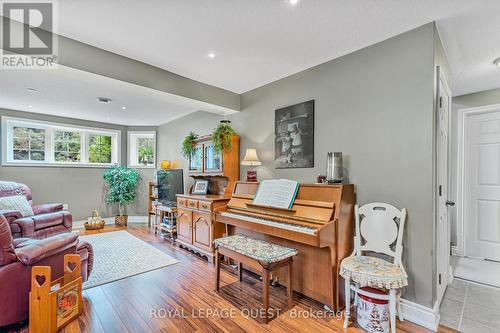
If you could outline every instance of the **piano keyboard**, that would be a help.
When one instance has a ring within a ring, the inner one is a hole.
[[[270,226],[282,229],[285,229],[301,233],[312,235],[316,235],[317,229],[310,227],[294,224],[282,222],[275,221],[267,219],[263,219],[250,216],[242,214],[238,214],[227,212],[223,212],[219,215],[226,217],[234,218],[247,221],[249,222],[261,224]]]

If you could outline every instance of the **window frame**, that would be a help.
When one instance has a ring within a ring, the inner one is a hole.
[[[127,146],[127,166],[132,168],[155,169],[157,162],[157,131],[152,130],[148,131],[128,131],[127,134],[128,139]],[[153,150],[153,165],[145,165],[138,163],[131,163],[136,160],[138,154],[137,143],[139,138],[151,138],[151,135],[154,141]]]
[[[121,131],[117,130],[98,128],[35,120],[24,118],[7,117],[5,116],[1,118],[2,128],[2,165],[7,166],[30,166],[53,167],[77,167],[100,168],[105,168],[115,164],[121,164]],[[45,129],[45,161],[14,160],[13,155],[13,127],[28,127]],[[55,131],[80,132],[80,162],[56,161],[55,158]],[[111,163],[92,163],[88,161],[89,137],[90,134],[98,134],[111,136],[111,151],[112,149]]]

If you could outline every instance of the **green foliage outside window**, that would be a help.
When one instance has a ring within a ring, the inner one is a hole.
[[[137,163],[147,165],[151,165],[155,162],[153,161],[154,157],[154,139],[150,138],[138,138],[137,142],[138,152],[138,159]]]
[[[112,137],[106,135],[91,134],[89,137],[89,163],[112,163]]]

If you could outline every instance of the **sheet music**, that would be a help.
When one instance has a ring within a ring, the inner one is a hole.
[[[266,180],[262,181],[254,198],[253,203],[257,205],[270,206],[280,208],[291,208],[295,199],[299,186],[298,182],[290,180],[282,179],[277,180]]]

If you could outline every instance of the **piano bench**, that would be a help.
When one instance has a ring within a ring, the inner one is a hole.
[[[269,320],[269,295],[270,273],[278,269],[286,266],[288,270],[287,292],[288,296],[288,307],[293,307],[293,288],[292,284],[293,276],[293,257],[298,254],[297,250],[274,244],[242,235],[235,235],[214,240],[216,265],[215,274],[215,290],[219,292],[220,286],[220,255],[223,255],[238,262],[238,276],[240,283],[242,280],[242,271],[243,265],[250,267],[262,273],[263,287],[263,303],[266,325]]]

